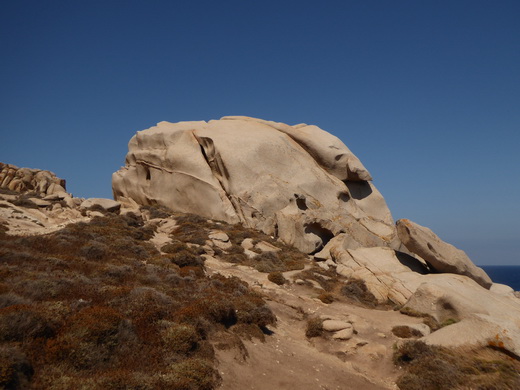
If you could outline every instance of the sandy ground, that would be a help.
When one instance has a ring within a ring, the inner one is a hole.
[[[401,341],[391,333],[392,326],[420,323],[420,319],[405,316],[395,311],[371,310],[343,302],[334,302],[328,305],[321,302],[316,297],[319,292],[311,287],[294,284],[279,286],[267,280],[266,275],[248,267],[223,262],[210,257],[205,261],[209,273],[220,273],[227,276],[234,275],[246,281],[256,290],[266,297],[270,307],[278,318],[277,326],[271,328],[273,334],[266,337],[266,342],[254,341],[245,343],[246,353],[237,349],[218,351],[219,369],[223,379],[222,389],[230,390],[247,389],[263,390],[274,389],[396,389],[395,380],[401,373],[392,363],[393,346]],[[322,316],[352,322],[357,333],[351,340],[341,341],[321,337],[309,339],[305,337],[306,321],[309,316]]]

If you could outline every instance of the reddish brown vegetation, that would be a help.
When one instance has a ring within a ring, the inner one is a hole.
[[[214,366],[214,354],[211,342],[214,335],[231,332],[263,335],[262,329],[275,322],[275,318],[262,299],[248,288],[247,284],[235,278],[226,278],[219,275],[208,277],[204,274],[203,260],[196,249],[190,248],[181,240],[163,256],[147,241],[153,235],[153,226],[145,225],[141,219],[133,215],[121,216],[109,215],[102,218],[95,218],[89,223],[72,224],[57,232],[44,236],[19,237],[6,235],[5,229],[0,229],[0,362],[0,388],[13,389],[160,389],[214,389],[220,380]],[[183,230],[182,239],[192,232],[190,227]]]

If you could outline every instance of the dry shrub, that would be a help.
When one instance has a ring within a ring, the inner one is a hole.
[[[170,217],[173,214],[170,210],[163,206],[157,205],[146,205],[140,207],[140,211],[148,213],[150,219],[155,219],[157,218],[162,219]]]
[[[76,314],[70,317],[55,341],[48,342],[48,349],[51,356],[55,356],[58,360],[64,361],[79,370],[90,369],[105,365],[111,358],[114,350],[117,346],[120,326],[123,321],[123,316],[117,311],[109,307],[97,306],[84,308]]]
[[[287,281],[287,280],[283,275],[281,272],[272,272],[268,274],[268,280],[278,285],[284,285]]]
[[[401,390],[427,390],[465,388],[484,389],[520,389],[520,362],[509,357],[499,352],[485,348],[481,349],[451,349],[427,345],[420,341],[408,341],[398,347],[394,354],[394,363],[407,371],[398,379],[397,384]]]
[[[189,390],[193,389],[202,390],[211,390],[216,388],[221,382],[221,378],[217,370],[213,368],[210,363],[202,359],[192,358],[194,359],[188,359],[172,365],[167,372],[161,376],[161,380],[163,388],[180,389],[184,389]]]
[[[27,339],[32,339],[41,337],[46,338],[54,336],[54,330],[52,324],[40,314],[37,310],[30,306],[26,305],[13,305],[0,310],[0,341],[23,341]]]
[[[408,326],[403,325],[401,326],[394,326],[392,329],[392,333],[396,336],[400,338],[422,337],[423,335],[419,330],[412,328]]]
[[[184,243],[180,241],[176,240],[172,240],[171,242],[161,247],[161,251],[165,253],[173,254],[184,250],[188,250],[188,246]]]
[[[327,292],[323,292],[318,295],[318,299],[320,299],[323,303],[327,304],[331,304],[335,300],[333,294]]]
[[[317,317],[314,317],[307,320],[306,333],[305,333],[307,338],[318,337],[322,335],[324,331],[323,328],[323,320]]]
[[[174,253],[170,257],[171,262],[182,268],[183,267],[199,267],[204,265],[204,259],[200,256],[195,254],[189,250],[184,250]]]
[[[31,378],[34,372],[33,368],[25,355],[16,347],[0,346],[0,388],[8,390],[19,390],[27,389]]]
[[[374,296],[367,288],[365,282],[359,279],[350,279],[341,289],[342,295],[346,296],[354,301],[369,307],[376,307],[378,303],[377,299]]]
[[[186,356],[197,348],[199,337],[196,330],[192,325],[186,324],[179,324],[168,322],[164,330],[161,331],[161,337],[165,347],[175,352]]]

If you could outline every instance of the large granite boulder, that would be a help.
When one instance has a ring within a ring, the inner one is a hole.
[[[407,219],[402,219],[397,221],[397,230],[399,238],[409,251],[419,256],[427,262],[434,271],[445,273],[453,273],[467,276],[474,280],[485,288],[490,288],[493,283],[483,269],[474,265],[465,252],[443,241],[434,233],[429,229],[419,225]]]
[[[371,176],[354,154],[336,137],[316,127],[303,124],[294,126],[244,117],[225,117],[220,120],[172,123],[162,122],[150,129],[138,132],[130,141],[125,166],[112,176],[114,198],[124,204],[152,205],[156,204],[165,206],[175,211],[195,213],[213,219],[242,224],[274,235],[308,253],[318,251],[333,237],[341,233],[347,233],[350,247],[388,246],[398,248],[399,243],[392,217],[383,198],[371,182]]]

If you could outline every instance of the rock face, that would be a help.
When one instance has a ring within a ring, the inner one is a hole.
[[[0,163],[0,188],[22,193],[32,191],[37,193],[42,196],[65,192],[65,180],[59,178],[52,172],[43,170],[26,168],[20,168],[15,165]]]
[[[294,126],[244,117],[225,117],[220,120],[176,123],[161,122],[155,127],[137,133],[130,141],[125,167],[113,174],[113,197],[124,204],[134,202],[140,205],[163,205],[175,211],[195,213],[210,218],[235,223],[239,222],[280,238],[307,253],[312,253],[320,249],[333,237],[341,233],[348,233],[350,247],[388,246],[397,248],[399,244],[392,217],[383,198],[370,181],[371,176],[354,154],[337,138],[315,126],[302,124]]]
[[[402,219],[397,222],[397,230],[399,238],[408,250],[424,259],[434,271],[446,273],[451,273],[463,275],[470,277],[485,288],[491,288],[492,281],[484,270],[474,265],[465,253],[452,245],[443,241],[434,233],[429,229],[406,219]]]

